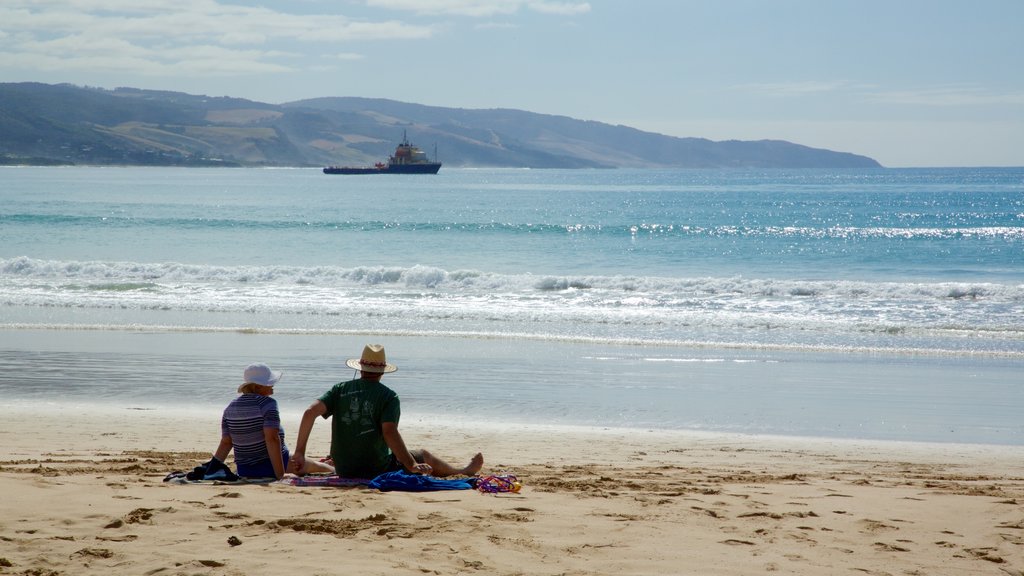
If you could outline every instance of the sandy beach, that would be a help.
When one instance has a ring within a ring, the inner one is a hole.
[[[473,490],[413,493],[353,488],[298,487],[282,484],[172,484],[162,481],[170,471],[187,470],[207,459],[215,442],[208,414],[139,410],[81,410],[52,407],[7,408],[0,432],[0,573],[39,576],[71,574],[475,574],[860,574],[883,575],[1024,575],[1024,449],[1013,447],[889,443],[753,437],[636,430],[569,428],[438,427],[427,422],[402,422],[407,441],[458,462],[482,449],[486,458],[485,473],[514,473],[524,484],[519,494],[486,494]],[[327,452],[326,425],[311,440],[311,451]],[[298,414],[285,414],[288,433],[296,430]]]

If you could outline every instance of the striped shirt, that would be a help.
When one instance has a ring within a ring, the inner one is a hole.
[[[281,424],[277,401],[271,397],[258,394],[247,393],[239,396],[225,408],[221,421],[222,436],[230,436],[233,446],[236,465],[253,466],[269,460],[264,432],[264,428],[277,429],[281,442],[282,454],[289,452],[285,443],[285,433]]]

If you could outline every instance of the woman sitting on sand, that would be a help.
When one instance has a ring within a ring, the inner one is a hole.
[[[237,390],[241,394],[224,409],[221,424],[222,436],[214,457],[222,463],[233,448],[238,477],[246,478],[282,478],[288,469],[289,454],[276,400],[271,397],[282,374],[273,372],[266,364],[256,363],[246,367],[243,377],[244,382]],[[300,474],[315,472],[334,473],[333,467],[313,460],[305,462]]]

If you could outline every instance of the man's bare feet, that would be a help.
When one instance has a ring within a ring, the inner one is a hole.
[[[484,461],[483,457],[481,453],[477,453],[471,460],[469,464],[461,471],[461,474],[469,476],[475,476],[482,468]]]

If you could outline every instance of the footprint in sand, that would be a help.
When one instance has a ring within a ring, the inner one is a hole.
[[[869,519],[865,519],[858,522],[863,526],[862,532],[873,533],[891,530],[899,530],[899,528],[879,521]]]
[[[238,492],[223,492],[225,493],[220,493],[213,496],[213,497],[218,498],[241,498],[242,494]]]
[[[885,551],[900,552],[909,552],[909,549],[894,544],[890,544],[881,542],[875,542],[874,545],[877,549]]]
[[[86,557],[106,559],[113,557],[115,555],[111,550],[102,548],[84,548],[73,553],[70,557]]]
[[[131,542],[137,540],[139,536],[135,535],[127,534],[128,535],[114,536],[95,536],[95,539],[100,541],[121,542]]]
[[[123,527],[126,524],[151,524],[155,513],[172,513],[176,510],[171,507],[158,509],[144,508],[138,508],[130,512],[122,519],[115,519],[103,527],[106,529],[114,529]]]

